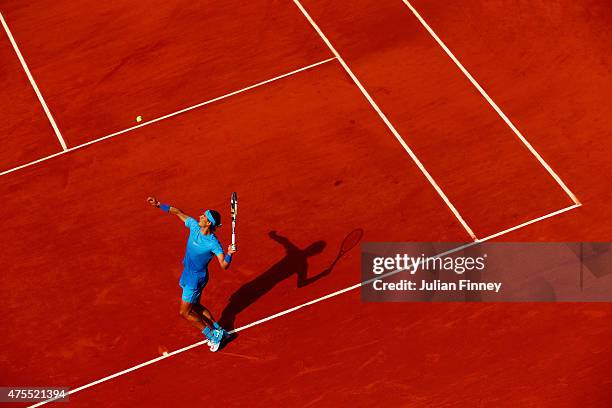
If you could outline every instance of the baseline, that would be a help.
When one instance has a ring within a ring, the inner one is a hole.
[[[403,269],[397,269],[387,273],[353,285],[318,298],[285,310],[232,330],[230,333],[236,333],[285,315],[292,313],[301,309],[334,297],[351,291],[368,284],[378,279],[383,279],[403,271]],[[71,390],[66,394],[71,395],[101,383],[150,365],[162,360],[205,344],[205,340],[201,341],[173,351],[169,353],[147,361],[89,383]],[[498,237],[526,226],[580,207],[580,203],[544,215],[535,219],[481,239],[477,241],[471,242],[436,255],[434,258],[441,257]],[[49,399],[30,406],[31,407],[36,407],[44,405],[56,399]]]

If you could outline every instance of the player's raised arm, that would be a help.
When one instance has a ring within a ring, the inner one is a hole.
[[[217,254],[217,258],[222,268],[225,270],[229,269],[231,263],[232,257],[232,256],[236,251],[231,244],[230,246],[229,244],[227,253],[224,257],[223,253],[219,254]]]
[[[148,203],[153,206],[175,215],[184,223],[186,219],[190,217],[190,216],[184,213],[179,209],[175,207],[173,207],[167,204],[163,204],[158,201],[155,197],[148,197],[147,200]]]

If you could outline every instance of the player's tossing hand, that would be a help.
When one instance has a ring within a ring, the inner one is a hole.
[[[231,255],[237,251],[236,248],[235,250],[231,244],[228,247],[227,254]]]
[[[148,203],[153,206],[158,207],[160,206],[160,202],[154,197],[148,197],[147,200]]]

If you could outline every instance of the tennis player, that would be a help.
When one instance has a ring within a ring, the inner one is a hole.
[[[217,351],[224,337],[228,334],[215,320],[209,310],[200,303],[201,294],[208,281],[208,265],[213,256],[217,258],[221,267],[226,270],[230,267],[232,256],[235,251],[230,244],[226,255],[224,255],[221,245],[214,233],[217,228],[221,226],[221,216],[216,210],[207,210],[200,216],[198,221],[184,213],[179,209],[166,204],[162,204],[154,197],[148,197],[148,203],[178,217],[190,231],[183,261],[184,268],[179,283],[183,290],[180,308],[180,315],[200,330],[204,334],[212,352]]]

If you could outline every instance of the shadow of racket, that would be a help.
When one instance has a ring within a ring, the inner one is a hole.
[[[359,244],[364,234],[363,229],[359,228],[354,230],[347,234],[343,240],[338,253],[336,257],[329,267],[322,272],[325,274],[329,274],[335,266],[340,259],[347,253]]]

